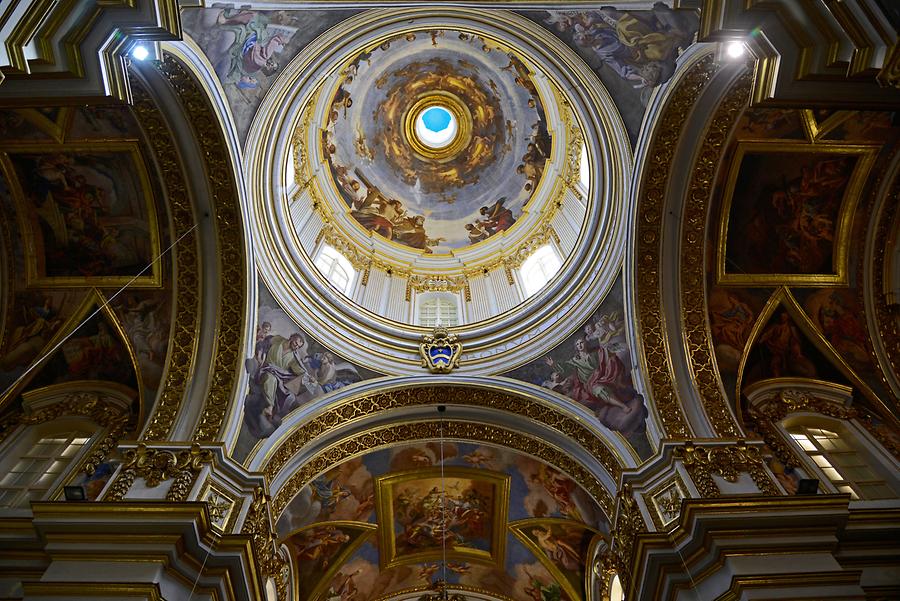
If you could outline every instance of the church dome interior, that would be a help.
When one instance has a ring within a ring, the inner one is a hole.
[[[900,598],[900,176],[900,11],[882,0],[733,2],[721,0],[361,2],[147,0],[139,3],[9,1],[0,23],[0,600],[285,601],[617,601],[888,600]]]

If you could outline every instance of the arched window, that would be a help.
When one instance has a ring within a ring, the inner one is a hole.
[[[458,296],[448,293],[423,293],[418,300],[418,324],[430,328],[439,325],[450,327],[459,325],[460,321]]]
[[[349,294],[352,288],[356,273],[350,262],[335,248],[325,243],[321,248],[314,262],[315,265],[326,279],[336,288],[344,294]]]
[[[586,145],[582,145],[579,169],[579,182],[583,193],[589,192],[591,175],[590,168],[591,168]]]
[[[853,499],[876,499],[893,498],[897,496],[892,487],[878,472],[866,454],[859,452],[854,435],[835,425],[827,427],[804,423],[790,425],[787,430],[792,439],[812,460],[818,469],[841,492],[850,494]]]
[[[551,245],[547,244],[537,249],[528,259],[524,261],[520,269],[520,275],[524,288],[525,296],[530,297],[541,289],[557,274],[562,264],[559,254]]]
[[[29,501],[44,499],[53,490],[59,486],[74,461],[81,456],[94,433],[85,423],[74,427],[70,424],[49,423],[38,426],[30,426],[12,441],[10,450],[4,449],[3,456],[8,459],[0,467],[3,471],[0,480],[0,507],[17,508],[28,507]]]

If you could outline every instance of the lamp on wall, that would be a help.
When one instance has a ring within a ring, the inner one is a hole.
[[[467,601],[466,597],[458,593],[450,594],[447,589],[448,585],[446,578],[447,563],[446,556],[446,543],[447,539],[446,532],[447,525],[446,514],[446,492],[444,473],[444,449],[443,416],[440,423],[440,454],[441,476],[441,538],[442,556],[441,577],[432,583],[429,592],[419,597],[417,601]],[[446,409],[445,405],[438,405],[437,410],[442,416]]]

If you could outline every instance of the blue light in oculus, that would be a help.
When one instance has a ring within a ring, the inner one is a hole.
[[[425,127],[432,132],[439,133],[446,129],[450,124],[452,117],[449,111],[441,107],[433,107],[425,110],[422,116]]]
[[[423,111],[416,117],[415,126],[415,133],[419,140],[424,146],[434,149],[444,148],[454,141],[458,132],[458,124],[456,118],[451,111],[442,106],[431,106]]]

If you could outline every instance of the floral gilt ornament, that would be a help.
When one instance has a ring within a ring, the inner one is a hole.
[[[431,373],[447,374],[451,372],[453,368],[458,367],[462,346],[456,334],[450,333],[446,327],[438,325],[433,330],[431,334],[425,334],[419,346],[422,362],[422,367],[427,367]]]

